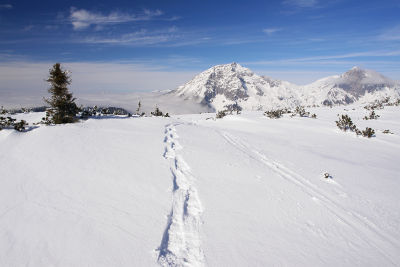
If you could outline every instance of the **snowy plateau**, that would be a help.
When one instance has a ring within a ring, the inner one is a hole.
[[[215,113],[176,114],[169,117],[101,116],[71,124],[52,126],[39,125],[30,131],[22,133],[7,128],[0,131],[0,266],[389,266],[400,266],[400,106],[388,106],[374,111],[381,117],[371,120],[362,120],[370,113],[363,107],[369,102],[389,96],[398,97],[399,85],[376,72],[355,68],[341,75],[329,77],[304,87],[259,76],[235,63],[214,67],[196,76],[193,80],[163,96],[189,101],[219,111],[231,103],[243,107],[241,114],[228,115],[221,119],[215,119]],[[303,104],[309,112],[317,114],[317,119],[285,115],[279,119],[270,119],[261,111],[281,107],[293,107]],[[360,129],[373,128],[376,136],[368,138],[341,131],[336,126],[337,114],[347,114]],[[39,112],[13,115],[17,119],[23,119],[32,124],[41,120],[44,114]]]

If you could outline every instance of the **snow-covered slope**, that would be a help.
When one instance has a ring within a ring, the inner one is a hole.
[[[316,105],[324,105],[349,104],[361,100],[366,102],[384,98],[388,96],[395,98],[399,97],[400,91],[400,85],[380,74],[370,70],[365,70],[355,67],[344,74],[325,78],[305,86],[299,86],[283,81],[277,80],[264,76],[258,76],[248,69],[243,67],[236,63],[221,65],[215,66],[201,73],[185,84],[170,93],[188,100],[194,100],[217,110],[221,110],[236,104],[246,110],[260,110],[301,105],[311,106]]]
[[[324,104],[324,105],[347,104],[353,103],[359,100],[366,102],[378,100],[387,97],[391,97],[395,98],[399,97],[400,90],[400,86],[396,83],[388,78],[372,70],[366,70],[356,67],[354,67],[343,74],[324,78],[302,88],[304,93],[303,98],[305,105]]]
[[[400,107],[387,107],[376,112],[382,116],[377,120],[361,120],[368,113],[362,107],[347,111],[341,107],[309,109],[318,115],[318,119],[284,117],[278,120],[266,118],[261,112],[248,112],[214,121],[215,114],[182,115],[169,118],[100,118],[74,124],[57,126],[42,126],[24,134],[11,130],[0,130],[0,266],[182,266],[400,266],[400,177],[399,152],[400,142]],[[371,127],[376,130],[376,138],[369,139],[339,131],[334,122],[338,113],[348,113],[359,128]],[[20,120],[26,115],[32,122],[36,114],[20,114]],[[325,171],[332,175],[331,179],[322,178]],[[382,134],[384,129],[389,129],[395,134]],[[38,121],[43,114],[37,114]]]

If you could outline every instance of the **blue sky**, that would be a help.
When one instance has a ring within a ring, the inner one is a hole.
[[[355,65],[379,71],[394,79],[400,80],[400,0],[369,1],[335,0],[330,1],[314,0],[246,1],[194,1],[190,0],[148,1],[60,1],[28,1],[0,0],[0,66],[3,73],[0,79],[8,79],[4,83],[11,84],[10,75],[18,70],[48,66],[57,61],[74,66],[73,73],[81,77],[85,67],[98,68],[98,75],[111,82],[112,77],[102,77],[109,71],[115,73],[115,69],[124,68],[124,73],[137,72],[170,73],[173,81],[164,83],[168,87],[184,82],[192,75],[217,64],[237,62],[261,74],[303,84],[328,75],[341,73]],[[150,86],[137,85],[127,78],[125,85],[115,86],[122,90],[173,89],[164,87],[162,82],[149,81]],[[96,76],[95,70],[90,74]],[[6,90],[3,85],[0,90]]]

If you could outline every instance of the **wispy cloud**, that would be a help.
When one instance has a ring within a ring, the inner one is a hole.
[[[77,9],[73,7],[70,10],[70,21],[73,26],[74,30],[82,30],[87,28],[93,25],[98,26],[110,24],[117,24],[135,21],[145,21],[153,19],[162,15],[164,13],[160,10],[154,10],[144,9],[143,13],[139,14],[128,14],[117,11],[114,11],[108,14],[97,13],[84,9]]]
[[[400,56],[400,50],[394,50],[392,51],[371,51],[363,52],[332,55],[316,56],[310,57],[294,58],[275,60],[257,61],[247,62],[244,64],[255,65],[263,65],[286,64],[294,64],[298,63],[301,64],[309,62],[317,63],[315,62],[326,63],[329,59],[328,63],[332,63],[332,60],[349,59],[353,58],[368,57],[385,57]]]
[[[262,31],[268,35],[272,35],[272,34],[282,30],[283,29],[277,28],[266,28],[262,30]]]
[[[13,7],[13,5],[9,4],[0,4],[0,9],[12,9]]]
[[[172,17],[164,19],[166,21],[176,21],[182,18],[179,16],[172,16]]]
[[[169,42],[177,39],[177,36],[174,34],[178,31],[176,27],[171,27],[164,30],[153,31],[149,31],[144,29],[135,32],[124,34],[120,36],[109,37],[109,38],[101,36],[97,37],[89,37],[80,42],[86,43],[101,44],[110,44],[127,45],[138,46],[147,45],[151,45]]]
[[[380,35],[380,39],[384,40],[393,41],[400,40],[400,25],[399,25],[395,27],[387,30]]]
[[[316,7],[318,4],[318,0],[284,0],[283,3],[284,4],[290,6],[292,6],[298,8],[309,8]]]
[[[23,28],[23,31],[29,31],[33,29],[34,27],[35,26],[31,24],[26,26]]]
[[[45,28],[47,30],[54,30],[59,28],[59,26],[57,25],[46,25]]]

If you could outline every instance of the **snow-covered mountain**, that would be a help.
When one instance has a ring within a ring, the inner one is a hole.
[[[201,73],[185,84],[176,89],[172,93],[189,100],[190,99],[195,101],[212,107],[217,110],[222,109],[227,106],[236,104],[240,106],[244,109],[254,110],[267,108],[269,106],[285,106],[297,104],[300,98],[299,91],[297,86],[288,82],[273,79],[255,74],[250,70],[236,63],[221,65],[215,66]]]
[[[304,86],[303,90],[304,94],[303,100],[305,105],[324,104],[322,105],[349,104],[356,102],[356,101],[369,102],[381,99],[389,96],[394,98],[399,97],[400,88],[399,84],[384,76],[372,70],[365,70],[358,67],[354,67],[341,75],[336,75],[321,79],[311,84]]]
[[[190,81],[170,93],[187,100],[192,100],[218,110],[234,105],[238,105],[244,109],[249,110],[258,110],[282,107],[291,107],[299,105],[315,105],[348,104],[358,101],[362,101],[369,102],[389,96],[394,97],[399,97],[400,88],[399,84],[372,70],[365,70],[355,67],[341,75],[337,75],[325,78],[308,85],[300,86],[284,81],[274,79],[264,76],[260,76],[236,63],[218,65],[213,67],[203,72],[196,76]]]

